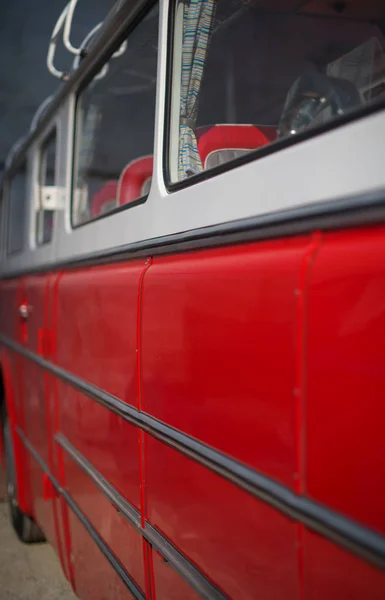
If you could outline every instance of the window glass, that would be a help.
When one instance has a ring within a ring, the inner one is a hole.
[[[337,2],[326,0],[186,0],[176,6],[170,123],[169,172],[173,183],[232,160],[253,150],[308,130],[314,130],[321,125],[385,97],[385,59],[384,55],[385,3],[381,0],[349,0]]]
[[[39,205],[36,214],[36,243],[40,245],[51,241],[52,237],[53,227],[54,210],[45,208],[46,199],[51,197],[55,192],[55,177],[56,147],[57,135],[55,130],[46,140],[43,144],[40,154],[39,175]]]
[[[158,33],[158,6],[155,6],[130,34],[127,40],[81,93],[78,98],[72,212],[73,225],[78,225],[108,213],[123,205],[127,205],[147,195],[152,177],[156,84]]]
[[[8,184],[8,229],[7,250],[8,254],[12,254],[21,251],[24,246],[25,227],[26,207],[27,162],[25,160]]]

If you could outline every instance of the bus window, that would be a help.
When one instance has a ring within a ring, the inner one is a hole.
[[[334,3],[323,0],[186,0],[177,4],[175,11],[169,141],[169,176],[172,184],[233,160],[259,148],[283,139],[294,138],[305,131],[317,133],[317,128],[333,122],[365,105],[385,99],[385,4],[379,0],[368,3],[364,0]]]
[[[27,172],[27,164],[25,160],[12,177],[6,187],[8,191],[7,196],[8,225],[7,254],[13,254],[19,252],[24,249],[25,222],[26,212],[26,194]]]
[[[39,164],[39,206],[36,213],[36,244],[41,245],[51,241],[53,229],[53,221],[54,211],[45,209],[44,206],[44,197],[47,187],[51,187],[55,186],[55,173],[56,151],[57,134],[55,129],[53,133],[46,139],[41,148]]]
[[[148,193],[152,175],[157,63],[158,31],[158,7],[156,4],[130,34],[126,42],[109,60],[77,98],[75,142],[75,167],[72,200],[72,225],[76,226],[107,214],[116,209],[145,199]]]

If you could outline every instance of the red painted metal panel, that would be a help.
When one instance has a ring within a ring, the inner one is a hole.
[[[99,405],[93,400],[84,396],[63,382],[58,382],[58,393],[60,405],[60,429],[75,448],[88,459],[107,480],[140,511],[140,477],[139,434],[136,428],[105,408]],[[70,484],[69,476],[66,472],[66,483]]]
[[[22,279],[1,281],[0,288],[0,329],[2,334],[8,338],[19,343],[23,340],[24,326],[19,314],[19,306],[23,303],[24,297],[24,283]],[[24,393],[24,360],[20,355],[9,349],[3,351],[7,359],[7,367],[3,364],[3,370],[7,368],[8,373],[3,372],[3,376],[9,377],[9,384],[12,388],[12,406],[8,406],[8,411],[13,411],[13,415],[8,416],[14,420],[14,426],[19,425],[24,426],[25,420],[23,399]],[[6,398],[7,404],[11,402],[11,397]]]
[[[153,553],[153,562],[157,600],[197,600],[201,598],[171,566],[155,551]]]
[[[286,600],[297,599],[296,525],[272,508],[258,501],[232,484],[165,445],[149,437],[148,441],[147,486],[149,520],[172,541],[177,548],[231,598],[254,599],[256,589],[261,598],[268,600],[279,598],[284,590]]]
[[[70,372],[134,406],[139,407],[138,386],[138,294],[141,277],[146,265],[144,260],[120,265],[111,265],[62,273],[57,288],[56,362]],[[86,457],[103,476],[137,509],[141,511],[141,474],[140,431],[93,400],[61,381],[56,381],[57,403],[57,418],[56,429],[62,431],[77,450]],[[117,555],[124,554],[137,575],[138,583],[145,588],[144,557],[141,538],[130,526],[122,524],[121,518],[95,487],[89,490],[91,494],[86,499],[78,487],[79,476],[66,460],[60,479],[84,508],[85,515],[103,528],[99,533]],[[71,518],[71,546],[79,548],[78,531],[82,526]],[[75,566],[76,588],[78,592],[86,583],[82,581],[82,570]],[[139,552],[134,565],[133,556],[129,559],[123,543],[123,532],[126,544]],[[99,511],[99,522],[94,509],[103,505],[104,509]],[[63,459],[63,452],[57,447],[59,462]],[[93,597],[101,591],[95,586]]]
[[[46,371],[29,359],[24,359],[24,376],[25,434],[35,450],[51,471],[53,471],[52,454],[52,393],[50,377]],[[29,309],[29,315],[25,321],[26,333],[24,342],[27,349],[38,355],[49,358],[50,352],[46,341],[48,337],[48,319],[50,308],[50,277],[46,275],[32,275],[24,278],[24,300]],[[53,503],[53,495],[47,497],[43,471],[36,461],[31,458],[31,483],[34,506],[34,515],[49,541],[54,545],[60,554],[61,550],[58,527],[55,519]]]
[[[18,355],[14,352],[9,352],[6,348],[2,348],[0,355],[7,411],[10,424],[14,448],[14,456],[16,467],[18,504],[20,509],[27,514],[33,515],[33,500],[30,483],[31,479],[30,474],[30,457],[16,432],[16,426],[23,424],[24,414],[24,409],[21,396],[23,389],[23,379],[22,374],[23,364]]]
[[[130,593],[119,576],[98,548],[89,534],[79,522],[76,516],[70,511],[70,528],[73,533],[72,538],[73,545],[72,558],[75,575],[77,596],[82,600],[127,600],[132,597]]]
[[[120,265],[111,265],[64,273],[59,283],[58,297],[57,346],[57,363],[74,374],[132,405],[137,406],[138,402],[137,395],[136,347],[137,339],[137,302],[139,279],[145,264],[144,260]]]
[[[311,241],[309,237],[289,240],[275,241],[156,259],[146,275],[144,283],[142,360],[144,409],[154,416],[265,473],[291,487],[296,485],[296,333],[297,290],[301,265]]]
[[[98,489],[89,477],[75,464],[71,458],[67,457],[65,461],[67,488],[71,496],[107,545],[111,548],[116,556],[141,589],[145,590],[145,579],[143,559],[142,536],[134,528]],[[81,548],[72,548],[76,552],[82,552]],[[99,551],[95,546],[95,553]],[[77,523],[78,528],[83,526]],[[88,557],[91,562],[93,557]],[[95,597],[97,592],[95,588]]]
[[[311,271],[308,314],[307,357],[306,437],[307,455],[307,495],[385,534],[385,513],[383,503],[385,495],[385,456],[383,439],[385,411],[385,230],[383,227],[327,234]]]
[[[57,524],[60,547],[59,551],[62,561],[63,569],[73,588],[75,588],[73,565],[71,558],[72,547],[69,520],[69,509],[66,502],[60,496],[54,499],[54,512]],[[57,330],[58,288],[61,277],[61,272],[53,275],[50,282],[51,290],[50,296],[51,298],[48,320],[48,329],[52,332],[50,341],[51,361],[56,363],[57,347]],[[56,377],[51,376],[52,390],[52,438],[59,430],[59,410],[58,387],[58,381]],[[52,452],[53,472],[59,482],[64,483],[64,463],[60,446],[57,445],[53,438],[52,443]]]
[[[72,373],[127,402],[137,406],[137,296],[140,275],[145,261],[121,266],[111,266],[65,273],[59,282],[57,334],[57,363]],[[139,433],[137,429],[63,382],[58,382],[58,401],[60,409],[59,427],[72,443],[136,508],[140,509],[139,448]]]
[[[306,546],[306,600],[383,600],[385,596],[385,574],[314,533],[306,532],[305,542]]]
[[[33,310],[25,328],[16,317],[10,325],[2,318],[1,330],[36,353],[47,356],[78,377],[287,485],[385,534],[383,506],[385,461],[382,441],[385,338],[384,228],[373,228],[315,236],[271,241],[122,264],[75,270],[51,279],[47,276],[30,276],[20,283],[4,282],[6,307],[25,299]],[[157,553],[144,546],[140,535],[127,523],[82,471],[52,441],[52,435],[59,430],[133,505],[230,598],[252,599],[257,594],[266,600],[279,598],[316,600],[382,599],[385,575],[320,537],[311,533],[202,466],[137,429],[64,382],[53,380],[34,364],[22,359],[12,365],[9,373],[25,371],[26,433],[33,446],[52,470],[149,598],[152,580],[158,600],[196,599],[196,593]],[[55,529],[53,506],[63,503],[53,499],[40,469],[31,460],[35,511],[48,537],[66,541],[67,560],[62,561],[69,575],[74,569],[77,592],[81,598],[123,598],[129,594],[76,517],[61,506]],[[14,396],[22,419],[19,388]]]
[[[16,426],[25,427],[25,408],[23,400],[25,391],[24,371],[25,363],[24,359],[14,351],[3,348],[1,365],[3,372],[5,391],[5,397],[13,438],[17,477],[17,488],[18,502],[20,509],[29,514],[33,515],[34,511],[33,500],[30,482],[31,470],[31,463],[30,458],[15,432]],[[25,324],[20,318],[19,309],[24,300],[24,283],[23,278],[9,280],[2,280],[0,286],[0,329],[2,334],[13,341],[21,343],[25,336],[26,331]]]
[[[310,236],[296,239],[265,242],[156,259],[144,279],[142,351],[142,407],[150,414],[297,490],[301,457],[298,442],[302,423],[298,416],[298,357],[301,320],[299,315],[304,270],[314,247],[314,241]],[[273,598],[284,588],[287,599],[297,595],[297,527],[279,514],[188,459],[148,438],[146,479],[149,517],[194,562],[231,597],[254,598],[255,588],[265,598]]]

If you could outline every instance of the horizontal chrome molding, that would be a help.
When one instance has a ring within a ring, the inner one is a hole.
[[[138,529],[141,529],[141,519],[139,511],[128,502],[122,496],[93,466],[71,443],[67,440],[63,434],[57,433],[54,438],[59,445],[63,448],[72,459],[90,478],[101,491],[109,499],[116,509],[120,511],[131,524]]]
[[[160,533],[150,523],[146,522],[144,529],[141,525],[141,519],[139,511],[126,500],[104,477],[68,440],[62,433],[58,433],[55,437],[56,442],[65,450],[74,461],[95,484],[111,503],[163,557],[169,564],[173,568],[198,592],[200,596],[206,600],[224,600],[227,598],[186,558]]]
[[[46,464],[43,460],[29,441],[20,427],[16,426],[15,430],[17,434],[29,452],[42,469],[49,477],[56,491],[60,494],[62,494],[62,488],[60,484],[56,478],[51,474]]]
[[[297,521],[385,571],[385,537],[318,503],[295,493],[285,486],[195,439],[188,435],[136,409],[104,391],[46,360],[0,334],[0,342],[32,361],[106,408],[152,436],[243,489],[255,497],[278,510],[288,517]]]
[[[288,209],[267,214],[149,239],[71,258],[37,265],[26,269],[18,269],[3,273],[0,277],[8,279],[30,273],[41,273],[114,263],[144,257],[195,251],[233,244],[249,243],[282,237],[290,237],[316,231],[327,231],[385,223],[385,190],[377,190],[365,194],[345,197],[326,202],[321,202]]]
[[[83,512],[78,506],[67,491],[63,488],[55,477],[50,471],[45,463],[28,440],[20,428],[16,426],[16,432],[29,452],[49,478],[58,494],[62,496],[73,512],[85,528],[91,537],[112,567],[122,580],[133,597],[139,600],[145,600],[145,596],[139,587],[126,571],[123,566],[114,554],[102,539]]]

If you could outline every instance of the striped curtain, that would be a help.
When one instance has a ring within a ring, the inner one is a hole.
[[[98,133],[101,121],[101,109],[95,104],[90,104],[83,113],[83,124],[81,132],[79,153],[78,160],[78,175],[84,177],[89,167],[91,166],[94,155],[97,135]]]
[[[215,0],[191,0],[184,5],[183,34],[182,63],[180,110],[179,153],[178,178],[181,180],[191,175],[198,173],[203,169],[197,145],[197,141],[194,129],[196,121],[198,106],[198,99],[213,21],[215,5]]]

